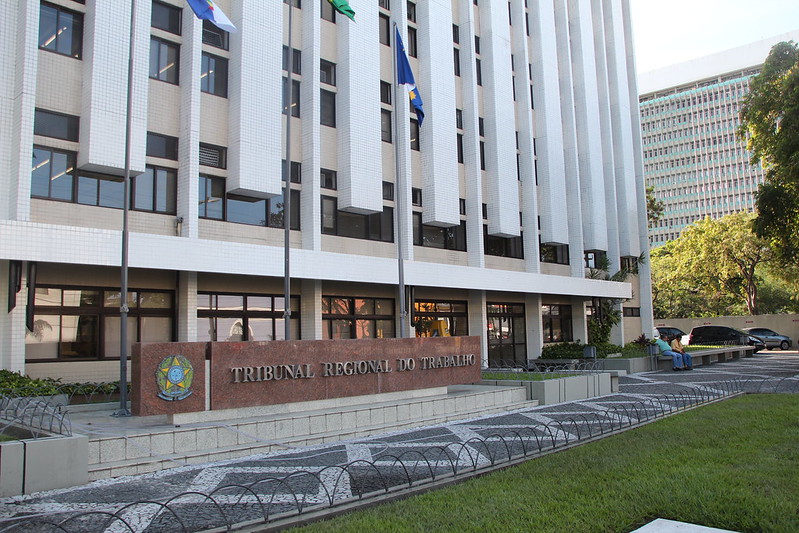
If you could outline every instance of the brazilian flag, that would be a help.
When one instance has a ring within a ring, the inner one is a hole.
[[[348,3],[347,0],[328,0],[335,10],[351,19],[351,20],[355,21],[355,12]]]

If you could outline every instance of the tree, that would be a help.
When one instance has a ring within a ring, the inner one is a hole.
[[[716,219],[706,218],[686,228],[679,238],[652,252],[653,292],[655,315],[661,317],[745,314],[755,315],[759,313],[759,290],[763,280],[763,268],[774,259],[774,252],[765,240],[759,238],[751,230],[754,214],[742,212]]]
[[[666,205],[661,201],[657,199],[654,193],[654,186],[646,186],[646,202],[648,222],[648,226],[651,228],[655,227],[655,226],[662,216]]]
[[[588,343],[593,344],[605,344],[609,343],[612,328],[621,322],[621,312],[618,306],[625,300],[609,298],[594,298],[592,304],[593,312],[588,321]],[[599,257],[596,268],[589,268],[586,274],[587,278],[607,281],[624,282],[630,277],[638,274],[638,266],[646,261],[646,252],[629,262],[614,274],[610,274],[610,263],[608,257],[604,255]]]
[[[739,137],[747,140],[747,147],[752,153],[752,163],[761,163],[766,172],[765,183],[761,185],[756,196],[757,217],[753,225],[754,232],[760,237],[766,239],[785,264],[799,258],[799,49],[793,41],[777,43],[771,50],[759,74],[752,78],[741,112],[741,125],[738,131]]]

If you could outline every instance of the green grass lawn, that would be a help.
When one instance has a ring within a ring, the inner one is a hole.
[[[302,531],[436,532],[440,531],[535,532],[628,532],[659,517],[741,532],[799,532],[799,395],[747,395],[693,410],[592,443],[555,453],[456,485],[307,526]]]

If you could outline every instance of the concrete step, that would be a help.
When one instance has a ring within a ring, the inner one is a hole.
[[[235,419],[168,426],[141,427],[138,431],[112,436],[89,437],[89,479],[93,480],[158,471],[167,468],[230,459],[291,448],[365,437],[372,435],[536,406],[538,402],[528,401],[525,389],[513,387],[464,386],[450,388],[447,394],[358,404]]]

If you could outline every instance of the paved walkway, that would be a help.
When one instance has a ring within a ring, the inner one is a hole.
[[[269,504],[268,511],[278,512],[296,508],[298,494],[303,505],[348,498],[425,478],[488,465],[521,444],[521,436],[528,435],[529,442],[566,444],[583,438],[585,430],[595,431],[606,423],[635,423],[632,418],[672,409],[699,390],[708,397],[728,392],[732,383],[745,392],[799,392],[799,355],[795,354],[764,354],[743,360],[703,367],[687,372],[656,371],[621,377],[619,393],[589,400],[532,408],[372,437],[238,459],[170,469],[156,473],[94,482],[84,486],[0,500],[0,531],[53,531],[39,525],[39,517],[46,514],[51,522],[89,511],[115,513],[122,521],[103,523],[108,516],[88,514],[64,525],[65,531],[179,531],[181,523],[190,532],[224,524],[225,518],[236,514],[236,521],[263,519],[265,499]],[[16,529],[8,527],[22,519],[24,523]],[[126,506],[145,500],[155,503]],[[76,433],[81,433],[81,427],[72,427]],[[415,466],[409,472],[408,460]],[[291,474],[288,480],[275,481]],[[438,455],[431,459],[431,449]],[[169,501],[169,510],[162,506]]]

